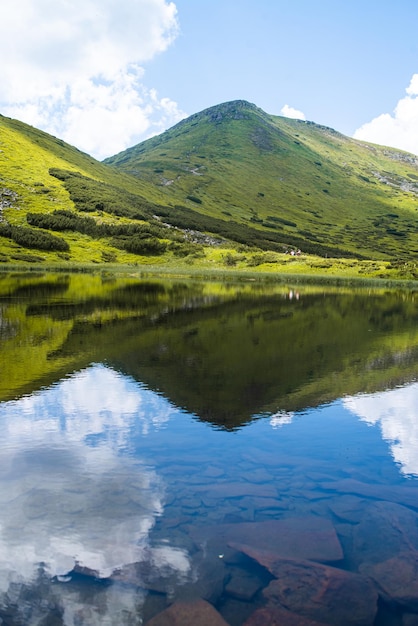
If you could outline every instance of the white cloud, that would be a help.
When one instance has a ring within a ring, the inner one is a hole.
[[[84,0],[75,0],[71,2],[51,0],[4,0],[7,6],[2,9],[2,36],[0,40],[0,106],[3,114],[20,119],[54,134],[99,158],[113,154],[133,144],[146,133],[151,135],[185,116],[173,101],[158,95],[143,84],[144,70],[142,65],[167,49],[177,36],[178,27],[175,3],[164,0]]]
[[[292,107],[287,104],[285,104],[280,111],[282,115],[286,117],[295,119],[306,120],[306,117],[304,113]]]
[[[398,148],[418,155],[418,74],[414,74],[403,98],[399,100],[393,114],[384,113],[365,124],[355,131],[354,138],[382,145],[390,146]]]

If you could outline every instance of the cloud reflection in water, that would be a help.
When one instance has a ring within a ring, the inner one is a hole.
[[[152,558],[153,567],[171,568],[181,576],[187,574],[190,567],[188,556],[168,546],[150,546],[149,535],[157,517],[164,511],[164,485],[154,469],[129,453],[134,431],[144,435],[152,429],[160,429],[176,411],[166,400],[104,366],[96,365],[34,395],[0,405],[0,435],[2,443],[0,463],[0,591],[10,602],[13,584],[16,593],[16,584],[36,584],[40,562],[48,577],[64,577],[77,565],[92,570],[100,577],[106,577],[125,564]],[[100,603],[100,608],[93,603],[85,606],[74,592],[60,585],[60,604],[64,603],[65,624],[76,624],[82,611],[87,624],[125,623],[114,612],[127,610],[128,604],[134,612],[139,595],[125,591],[114,601],[112,587],[100,591],[95,600]]]
[[[361,394],[354,396],[345,396],[341,401],[344,408],[362,421],[374,426],[379,426],[383,440],[389,443],[390,448],[393,459],[399,466],[402,473],[407,476],[418,476],[418,382],[406,386],[371,394]],[[269,423],[272,429],[277,429],[292,423],[297,413],[283,411],[279,411],[269,417]]]
[[[383,439],[389,443],[394,460],[399,464],[403,474],[418,476],[418,382],[402,388],[397,388],[379,393],[367,394],[344,398],[343,402],[345,407],[361,419],[371,425],[379,425]]]

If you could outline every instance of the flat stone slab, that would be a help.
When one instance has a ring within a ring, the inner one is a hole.
[[[294,613],[285,609],[269,605],[260,609],[259,609],[252,614],[248,620],[246,620],[243,626],[327,626],[326,624]]]
[[[176,602],[169,607],[146,622],[145,626],[228,626],[227,623],[211,604],[203,600],[197,600],[193,602]]]
[[[278,579],[272,581],[263,593],[269,604],[281,608],[285,608],[290,611],[307,618],[335,626],[372,626],[377,612],[378,594],[372,580],[361,575],[314,562],[290,559],[279,559],[273,560],[271,556],[265,553],[242,548],[245,553],[267,568]]]
[[[375,581],[385,600],[398,605],[402,608],[411,611],[418,612],[418,552],[413,552],[409,551],[380,563],[362,566],[360,571],[369,576]],[[416,615],[418,625],[418,614],[417,617]]]
[[[209,541],[214,548],[222,552],[231,542],[244,544],[259,549],[268,551],[276,556],[308,559],[321,562],[337,562],[343,559],[343,551],[335,530],[332,524],[328,519],[315,516],[306,516],[259,522],[249,522],[190,527],[189,532],[195,542],[203,544]]]
[[[220,498],[227,499],[239,497],[249,496],[270,497],[274,498],[278,497],[278,489],[270,484],[259,484],[248,482],[226,482],[216,484],[200,485],[194,488],[195,493],[205,493],[217,499]]]
[[[358,523],[364,515],[365,506],[368,504],[365,499],[354,495],[346,494],[327,502],[327,505],[334,515],[344,522],[352,523]]]
[[[363,483],[354,479],[345,479],[338,481],[320,482],[321,489],[334,491],[341,493],[353,494],[397,503],[412,507],[418,509],[417,494],[417,490],[412,487],[401,486],[397,487],[393,487],[380,484]]]

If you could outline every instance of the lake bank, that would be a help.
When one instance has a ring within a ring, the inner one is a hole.
[[[133,264],[89,263],[10,263],[0,264],[0,272],[100,273],[143,277],[186,278],[198,280],[237,281],[241,282],[250,281],[324,285],[337,286],[364,286],[369,287],[414,289],[418,287],[418,277],[415,273],[415,263],[407,262],[395,264],[390,262],[346,259],[321,259],[314,257],[286,257],[285,258],[251,267],[245,264],[243,260],[230,264],[217,260],[207,263],[182,260],[175,263],[158,259],[151,259]]]

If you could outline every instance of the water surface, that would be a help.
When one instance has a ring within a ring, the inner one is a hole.
[[[93,276],[0,275],[0,345],[2,364],[0,387],[0,616],[4,624],[113,625],[157,623],[159,613],[186,600],[202,611],[202,599],[230,625],[265,623],[279,612],[328,624],[418,624],[417,554],[418,546],[418,343],[417,308],[414,293],[253,285],[177,282]],[[326,576],[334,595],[321,589],[322,602],[315,604],[301,581]],[[343,608],[347,595],[352,599],[350,611]]]

